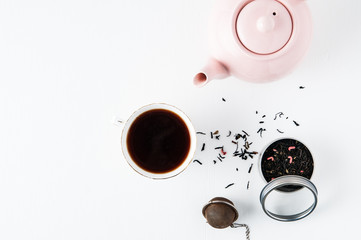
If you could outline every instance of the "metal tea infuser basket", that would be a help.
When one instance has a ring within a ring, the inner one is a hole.
[[[235,223],[239,216],[238,212],[235,208],[233,202],[225,198],[221,197],[216,197],[212,199],[203,207],[202,212],[203,215],[206,219],[208,224],[215,228],[219,229],[228,228],[226,227],[237,228],[242,227],[246,228],[246,240],[250,240],[250,230],[248,225],[244,224]]]

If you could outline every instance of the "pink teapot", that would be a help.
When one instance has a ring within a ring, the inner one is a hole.
[[[205,66],[194,78],[194,84],[198,86],[203,86],[209,81],[215,79],[221,79],[231,75],[241,79],[253,82],[265,82],[275,80],[290,72],[302,58],[309,47],[312,33],[312,24],[310,11],[305,0],[217,0],[211,19],[209,36],[210,46],[210,58]]]

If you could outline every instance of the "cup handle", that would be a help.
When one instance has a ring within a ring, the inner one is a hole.
[[[114,116],[112,120],[112,123],[117,126],[119,127],[123,127],[125,122],[122,118],[115,116]]]

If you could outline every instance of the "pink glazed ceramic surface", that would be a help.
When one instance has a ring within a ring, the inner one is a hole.
[[[210,22],[209,30],[210,56],[208,62],[205,66],[194,78],[194,84],[198,86],[203,86],[211,80],[216,79],[221,79],[231,75],[244,80],[261,83],[275,80],[280,78],[290,72],[300,61],[305,54],[310,45],[312,33],[312,24],[310,11],[305,0],[221,0],[217,0]]]

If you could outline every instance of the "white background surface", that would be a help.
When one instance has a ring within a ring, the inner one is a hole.
[[[234,201],[240,214],[239,222],[247,223],[251,228],[251,239],[283,240],[288,239],[344,239],[345,233],[356,238],[359,234],[361,196],[359,182],[361,160],[358,152],[360,148],[360,107],[361,1],[350,0],[308,1],[314,18],[314,38],[308,55],[294,72],[281,80],[263,85],[249,83],[232,78],[212,82],[200,90],[192,85],[193,76],[207,59],[206,28],[212,1],[123,0],[119,1],[38,1],[0,0],[0,9],[0,239],[180,239],[244,239],[243,229],[214,230],[207,225],[201,213],[202,206],[214,196],[224,196]],[[287,136],[298,138],[308,146],[314,155],[316,169],[312,179],[319,191],[319,204],[314,213],[302,221],[291,223],[275,222],[263,213],[258,199],[260,191],[265,184],[258,171],[257,159],[245,161],[235,158],[214,165],[212,161],[215,156],[210,139],[199,135],[196,158],[204,162],[202,166],[194,163],[181,175],[167,181],[155,181],[139,176],[127,165],[120,150],[120,128],[111,123],[113,116],[128,117],[135,109],[152,102],[166,102],[177,106],[187,113],[198,131],[246,131],[250,133],[254,150],[260,151],[274,139]],[[257,134],[259,117],[254,111],[267,115],[264,126],[267,130],[261,139]],[[290,120],[273,121],[274,114],[283,111]],[[208,151],[200,152],[202,142],[207,142]],[[251,162],[255,164],[251,174],[246,173]],[[291,120],[295,120],[301,125],[297,128]],[[276,128],[282,129],[286,134],[277,133]],[[224,189],[232,181],[236,185]],[[245,189],[250,180],[250,190]]]

